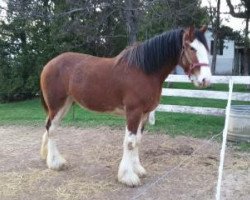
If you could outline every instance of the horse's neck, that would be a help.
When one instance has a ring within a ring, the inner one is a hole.
[[[176,63],[173,63],[169,64],[163,67],[160,71],[156,73],[157,78],[159,81],[159,83],[162,87],[162,83],[163,84],[165,80],[168,76],[174,69],[176,67],[177,63],[175,64]]]

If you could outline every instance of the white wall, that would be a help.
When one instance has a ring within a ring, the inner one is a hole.
[[[215,73],[218,74],[228,75],[232,74],[233,71],[235,51],[234,52],[235,46],[235,45],[234,41],[230,40],[224,40],[224,44],[223,55],[217,55],[216,66],[216,68]],[[211,48],[211,41],[213,40],[212,33],[211,31],[207,31],[205,34],[205,36],[207,40],[209,48],[210,50]],[[212,59],[212,55],[209,55],[209,60],[211,65]]]

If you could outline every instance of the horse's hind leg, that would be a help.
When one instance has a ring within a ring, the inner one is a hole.
[[[72,104],[72,99],[68,98],[62,107],[56,111],[52,110],[49,110],[49,114],[46,126],[47,131],[44,133],[42,143],[41,150],[41,154],[43,158],[46,158],[47,164],[50,169],[59,170],[63,168],[66,162],[65,160],[58,151],[55,139],[56,129],[64,115],[67,113],[70,108]]]
[[[47,148],[48,140],[48,131],[46,126],[46,130],[42,138],[42,142],[41,146],[40,153],[42,159],[46,160],[48,152],[48,146]],[[46,122],[46,124],[49,124],[49,117],[47,117]]]

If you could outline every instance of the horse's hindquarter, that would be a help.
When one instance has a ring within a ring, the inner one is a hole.
[[[55,110],[55,112],[59,110],[65,103],[68,96],[69,85],[69,81],[72,70],[76,64],[82,60],[86,55],[82,54],[78,54],[69,52],[67,53],[63,53],[49,61],[43,69],[42,74],[41,72],[40,84],[43,95],[46,103],[49,108]]]

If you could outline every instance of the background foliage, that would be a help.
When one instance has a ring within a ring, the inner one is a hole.
[[[136,40],[142,41],[151,37],[158,33],[177,27],[183,27],[193,24],[198,26],[208,23],[209,17],[207,10],[200,7],[200,0],[189,1],[189,0],[123,0],[12,0],[7,2],[7,8],[0,7],[2,12],[6,12],[6,18],[0,21],[0,101],[10,101],[31,98],[39,93],[39,75],[44,65],[51,59],[60,53],[68,51],[81,52],[99,56],[115,56],[130,43]]]

